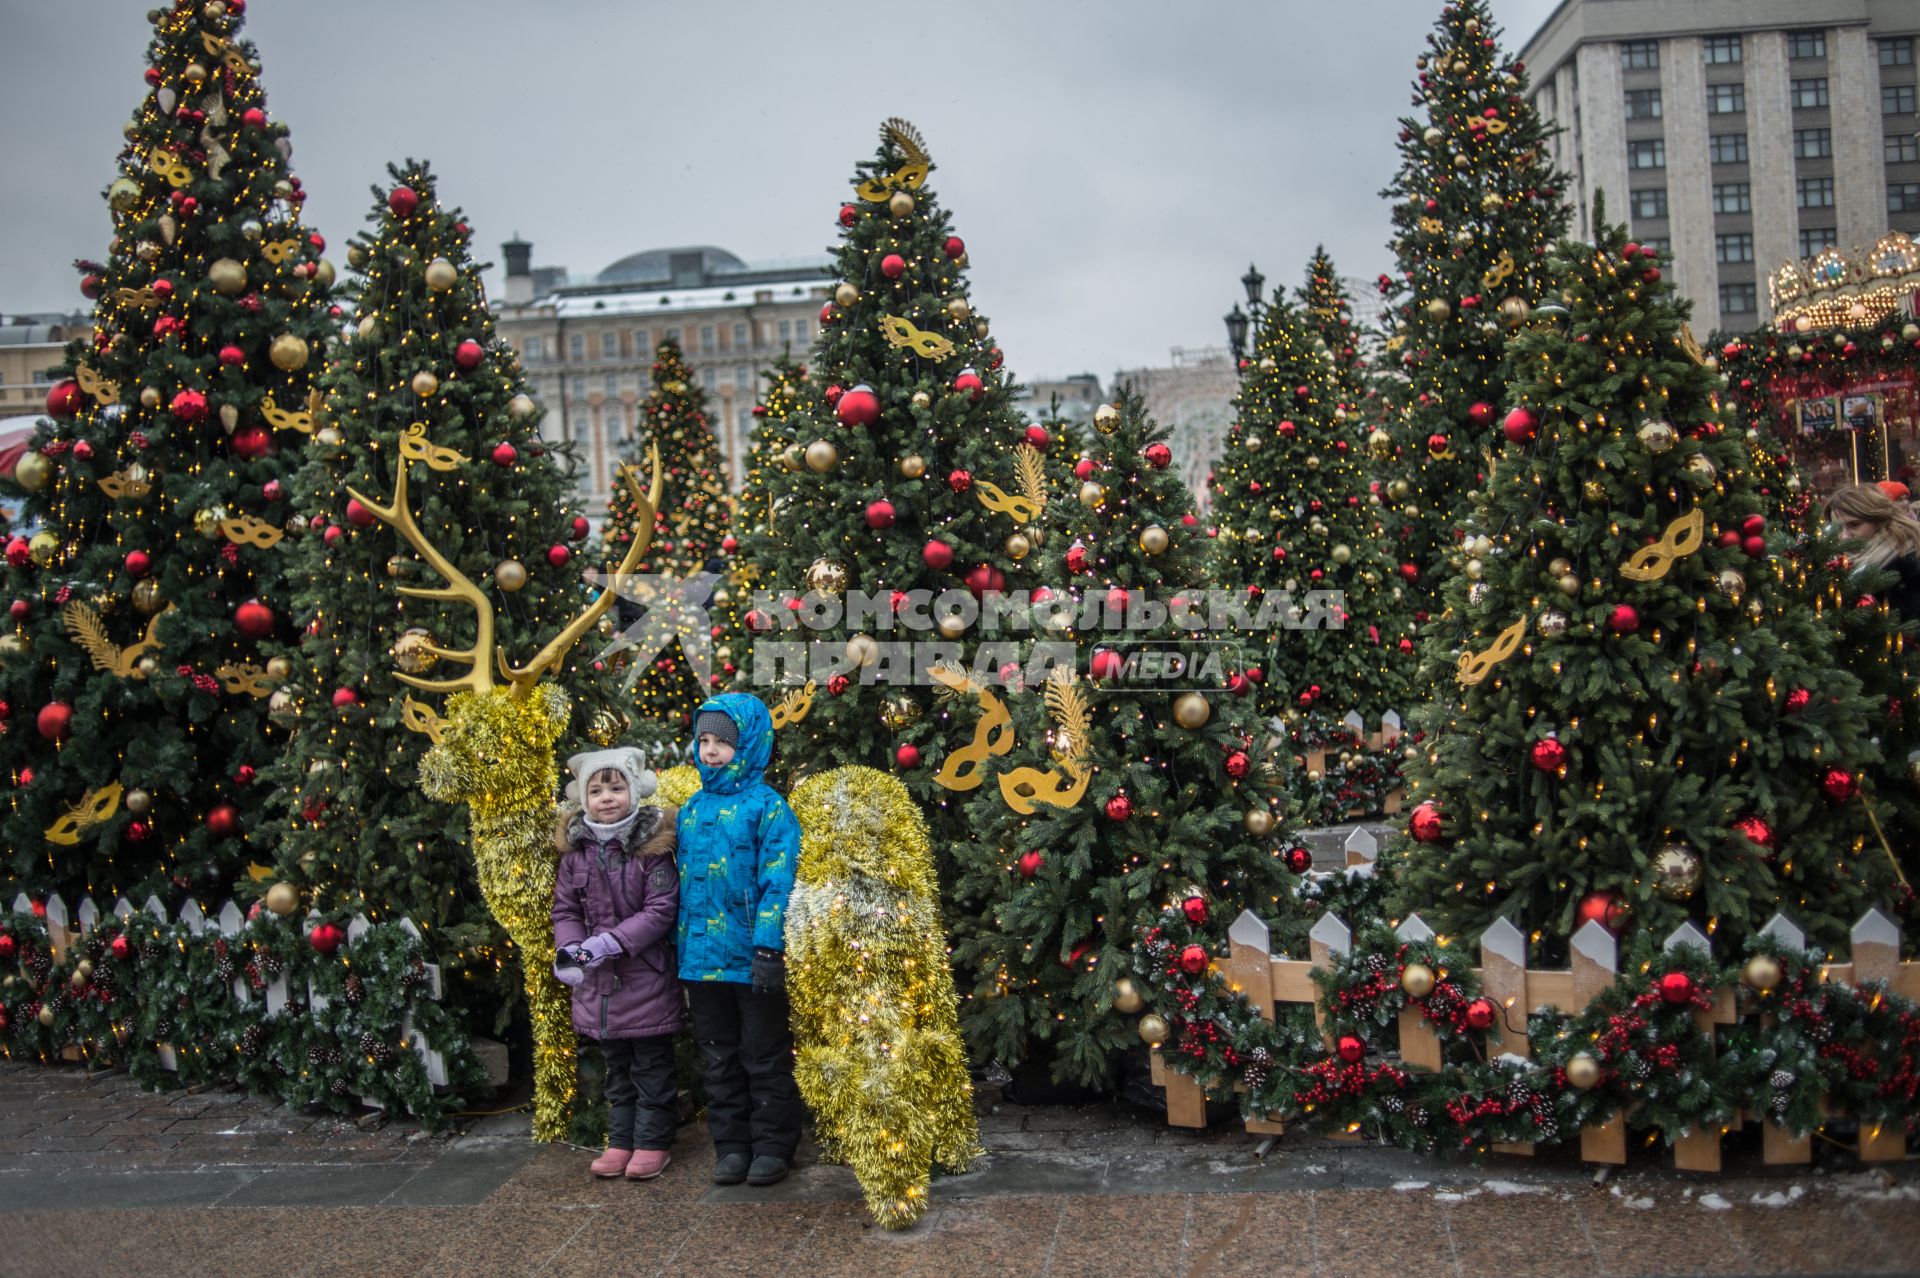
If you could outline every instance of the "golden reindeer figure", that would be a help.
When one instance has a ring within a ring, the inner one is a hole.
[[[425,647],[436,656],[468,665],[464,676],[430,679],[396,671],[396,678],[417,689],[451,694],[419,768],[421,789],[435,800],[464,803],[470,808],[472,848],[480,887],[490,910],[519,949],[534,1038],[535,1140],[554,1140],[566,1135],[575,1076],[575,1044],[568,992],[552,974],[554,951],[550,918],[558,857],[552,836],[557,811],[555,750],[569,720],[570,700],[556,684],[544,680],[576,642],[607,612],[616,595],[606,588],[524,666],[513,666],[495,639],[495,617],[488,596],[442,554],[418,526],[408,503],[406,462],[397,465],[393,502],[385,506],[350,488],[348,492],[403,538],[448,585],[437,587],[399,586],[400,593],[411,597],[471,604],[476,614],[475,642],[468,648]],[[651,484],[643,497],[631,472],[623,478],[637,506],[636,533],[616,572],[621,576],[632,572],[648,549],[664,484],[656,446],[650,450]]]

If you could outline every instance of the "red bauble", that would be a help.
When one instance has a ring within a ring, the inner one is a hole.
[[[275,479],[264,482],[262,486],[262,498],[269,502],[277,502],[283,496],[283,486],[279,480]]]
[[[1283,419],[1276,424],[1276,431],[1281,437],[1290,439],[1297,434],[1297,426],[1291,419]]]
[[[249,128],[264,128],[267,123],[267,116],[263,109],[254,106],[242,113],[242,123]]]
[[[1178,963],[1181,970],[1189,976],[1197,976],[1206,971],[1210,962],[1210,957],[1205,947],[1194,943],[1183,948],[1179,956]]]
[[[345,509],[345,516],[348,522],[356,526],[365,527],[371,526],[377,522],[377,516],[370,509],[357,499],[350,498]]]
[[[838,222],[844,227],[851,228],[857,219],[857,208],[853,205],[847,204],[841,207],[838,213]]]
[[[1026,428],[1023,438],[1025,443],[1037,449],[1045,450],[1050,444],[1050,436],[1044,427],[1033,423]]]
[[[837,697],[845,693],[851,685],[851,679],[844,673],[837,673],[829,678],[827,685],[830,695]]]
[[[891,502],[884,499],[878,499],[868,504],[864,513],[865,522],[870,528],[879,530],[891,527],[895,521],[896,515],[895,508]]]
[[[236,784],[244,786],[249,785],[256,779],[257,772],[253,765],[243,764],[236,771],[234,779]]]
[[[1094,462],[1089,458],[1083,457],[1074,462],[1073,473],[1076,478],[1085,481],[1094,473]]]
[[[238,366],[244,364],[246,357],[245,351],[237,345],[228,344],[221,347],[217,354],[217,359],[222,365],[231,366]]]
[[[1029,851],[1019,857],[1017,863],[1017,869],[1022,878],[1030,880],[1036,876],[1044,863],[1044,855],[1038,851]]]
[[[1337,1041],[1336,1052],[1341,1061],[1350,1065],[1358,1064],[1365,1058],[1366,1046],[1362,1039],[1354,1035],[1340,1035]]]
[[[749,630],[755,633],[764,633],[772,628],[774,623],[771,615],[761,610],[754,609],[747,612],[744,619]]]
[[[1656,266],[1650,266],[1645,271],[1643,277],[1646,282],[1650,284],[1657,284],[1662,278],[1662,271]]]
[[[943,250],[949,259],[958,259],[966,252],[964,242],[960,237],[950,236],[944,241]]]
[[[1065,558],[1066,565],[1071,573],[1078,574],[1087,570],[1087,549],[1082,545],[1076,545],[1069,548]]]
[[[124,560],[125,569],[129,575],[136,577],[143,577],[151,570],[151,558],[145,551],[135,550],[127,553]]]
[[[1287,850],[1285,854],[1285,863],[1290,871],[1296,874],[1303,874],[1312,868],[1313,860],[1311,851],[1304,846],[1297,845]]]
[[[214,837],[223,839],[234,836],[239,830],[239,814],[237,808],[230,803],[221,802],[208,811],[206,818],[206,824],[209,831]]]
[[[1630,605],[1623,604],[1615,607],[1609,615],[1607,623],[1608,629],[1616,634],[1627,634],[1636,632],[1640,625],[1640,618],[1636,609]]]
[[[899,279],[906,271],[906,261],[901,255],[890,253],[883,257],[880,264],[880,269],[883,275],[890,279]]]
[[[1797,713],[1805,709],[1810,701],[1810,691],[1803,688],[1797,688],[1789,692],[1784,704],[1785,712],[1790,713]]]
[[[476,340],[468,339],[462,341],[456,348],[453,358],[456,366],[463,370],[472,370],[478,367],[485,357],[485,348]]]
[[[966,576],[965,582],[970,592],[977,598],[988,591],[1001,591],[1004,587],[1004,573],[988,564],[983,563],[970,570]]]
[[[1108,799],[1105,804],[1105,814],[1109,820],[1118,823],[1126,822],[1130,818],[1133,806],[1130,797],[1124,794],[1116,794]]]
[[[1428,435],[1427,440],[1427,451],[1437,457],[1448,450],[1449,444],[1446,435]]]
[[[1492,1000],[1483,997],[1474,999],[1466,1006],[1465,1017],[1468,1025],[1474,1030],[1483,1031],[1491,1028],[1498,1019],[1498,1010]]]
[[[952,386],[955,392],[969,395],[972,400],[977,401],[984,393],[984,383],[975,370],[969,367],[964,369],[955,376]]]
[[[503,441],[494,447],[491,453],[491,459],[496,466],[507,468],[514,466],[518,458],[518,451],[512,443],[507,441]]]
[[[590,521],[582,514],[572,519],[569,529],[569,537],[574,540],[583,540],[588,536],[591,529]],[[733,546],[723,544],[723,548],[731,553]],[[725,541],[733,541],[730,535]]]
[[[1484,401],[1478,401],[1471,405],[1467,414],[1469,422],[1476,427],[1483,427],[1491,423],[1494,413],[1493,405]]]
[[[880,419],[880,397],[872,392],[874,388],[863,382],[840,397],[840,401],[832,407],[835,415],[847,426],[870,426]]]
[[[48,392],[46,398],[46,411],[50,417],[70,417],[79,414],[86,399],[76,380],[68,379],[55,384]]]
[[[177,420],[187,423],[198,422],[206,417],[208,410],[208,404],[205,396],[197,390],[187,388],[176,393],[170,403],[170,411]]]
[[[1624,260],[1630,261],[1638,255],[1641,250],[1639,245],[1635,242],[1629,242],[1622,248],[1622,256]]]
[[[1766,522],[1764,516],[1755,513],[1743,519],[1740,531],[1745,536],[1763,535],[1766,529]]]
[[[829,301],[822,306],[819,316],[820,322],[824,325],[829,325],[835,322],[837,311],[833,302]]]
[[[1503,419],[1502,430],[1504,435],[1509,442],[1522,443],[1531,441],[1537,432],[1538,422],[1534,414],[1524,407],[1516,407]]]
[[[331,699],[333,707],[337,709],[348,708],[358,703],[358,697],[354,690],[347,687],[339,687],[333,693]]]
[[[1156,469],[1165,469],[1171,462],[1171,450],[1165,443],[1156,442],[1147,446],[1143,452],[1143,456],[1150,466]]]
[[[1567,752],[1565,747],[1554,738],[1546,738],[1533,743],[1530,749],[1530,759],[1534,767],[1541,771],[1550,773],[1558,771],[1565,763]]]
[[[1197,926],[1205,923],[1208,916],[1208,908],[1205,899],[1197,894],[1186,898],[1182,903],[1182,909],[1183,915],[1189,923]]]
[[[408,186],[402,185],[394,188],[388,195],[387,204],[393,214],[402,218],[410,216],[417,208],[420,202],[419,194]]]
[[[36,717],[36,727],[41,736],[49,740],[59,740],[67,736],[70,729],[73,708],[65,702],[50,702],[41,708]]]
[[[336,951],[345,940],[345,934],[338,926],[328,922],[317,923],[310,931],[308,938],[311,945],[317,952],[330,954]]]
[[[265,427],[257,424],[243,427],[235,431],[229,442],[229,449],[235,456],[247,460],[256,460],[266,456],[272,450],[271,432]]]
[[[1769,824],[1763,818],[1751,815],[1734,822],[1733,829],[1735,833],[1749,840],[1766,852],[1770,854],[1775,850],[1775,836]]]
[[[1119,654],[1111,650],[1102,649],[1093,653],[1090,662],[1090,677],[1096,681],[1116,678],[1122,673],[1123,663]]]
[[[572,551],[563,544],[556,543],[550,546],[546,553],[547,562],[552,566],[558,568],[563,567],[570,561]]]
[[[1400,565],[1399,572],[1403,579],[1409,582],[1417,581],[1420,575],[1419,567],[1410,561]]]
[[[152,327],[152,334],[155,340],[163,342],[179,337],[185,328],[179,317],[164,313],[156,319]]]
[[[1658,988],[1661,996],[1668,1004],[1679,1005],[1691,1002],[1695,998],[1696,985],[1691,976],[1684,972],[1675,971],[1663,974],[1658,981]]]
[[[1596,922],[1611,933],[1618,935],[1624,928],[1630,917],[1631,908],[1618,892],[1610,890],[1598,890],[1585,895],[1576,906],[1575,930],[1589,922]]]
[[[257,598],[240,604],[234,612],[235,625],[244,634],[253,639],[265,638],[272,633],[276,620],[273,610]]]
[[[1821,782],[1822,791],[1829,800],[1837,803],[1849,800],[1857,794],[1859,788],[1857,779],[1851,771],[1840,768],[1832,768],[1827,771]]]
[[[1764,536],[1758,535],[1749,535],[1742,540],[1742,548],[1750,558],[1764,558],[1767,552],[1766,542]]]
[[[951,566],[954,555],[953,548],[947,543],[938,539],[930,539],[923,547],[922,557],[926,566],[937,571],[943,571]]]
[[[957,493],[964,493],[970,489],[972,482],[971,474],[963,469],[956,469],[950,472],[947,481],[951,490]]]
[[[1443,822],[1441,813],[1437,805],[1431,800],[1418,805],[1410,816],[1409,831],[1414,840],[1424,843],[1436,842],[1441,838]]]
[[[921,753],[918,747],[910,743],[900,745],[896,750],[895,757],[897,766],[903,769],[912,769],[919,765],[921,758]]]
[[[9,934],[0,934],[0,959],[11,959],[15,956],[17,949],[17,944],[14,937]]]

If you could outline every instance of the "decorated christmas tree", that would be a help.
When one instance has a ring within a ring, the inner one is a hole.
[[[751,412],[754,422],[742,488],[737,500],[731,535],[721,544],[726,553],[727,581],[716,590],[712,611],[715,628],[714,669],[721,683],[750,687],[752,639],[746,625],[749,597],[764,581],[759,559],[770,550],[782,510],[791,516],[791,486],[785,478],[804,468],[803,444],[794,431],[808,403],[817,395],[805,368],[784,351],[763,374],[767,384]]]
[[[647,456],[648,447],[658,445],[666,481],[666,507],[657,514],[655,540],[641,572],[681,578],[706,569],[721,556],[721,542],[727,534],[728,506],[724,462],[706,416],[706,398],[676,341],[666,340],[657,345],[651,368],[652,389],[642,404],[640,431],[630,445],[629,464]],[[616,484],[607,515],[606,553],[617,559],[632,538],[634,513],[632,496]]]
[[[1342,418],[1358,413],[1368,394],[1368,365],[1362,349],[1362,335],[1353,318],[1352,299],[1324,246],[1317,246],[1307,268],[1306,279],[1295,295],[1315,350],[1324,349],[1334,368],[1335,408]]]
[[[961,607],[909,610],[910,591],[982,593],[1016,587],[1044,516],[1043,465],[1015,471],[1013,448],[1050,442],[1045,428],[1024,425],[984,317],[975,312],[967,294],[965,247],[928,181],[933,161],[911,124],[887,121],[875,157],[857,166],[851,199],[839,208],[838,282],[808,366],[821,399],[788,420],[794,440],[771,487],[772,523],[746,554],[774,599],[747,618],[758,649],[779,641],[814,647],[822,662],[808,671],[814,687],[782,715],[780,768],[808,770],[848,763],[899,768],[918,801],[936,805],[944,796],[919,763],[937,764],[955,728],[944,714],[931,715],[913,644],[939,640],[967,651],[980,633]],[[848,616],[844,605],[854,591],[880,602],[879,616]],[[765,670],[754,674],[756,686],[777,699],[785,689],[768,685]],[[904,644],[896,660],[881,644]]]
[[[268,733],[266,661],[273,641],[290,637],[289,546],[282,540],[299,515],[285,481],[314,418],[314,381],[331,327],[324,241],[304,225],[286,128],[269,118],[255,48],[239,38],[239,5],[157,7],[143,98],[127,126],[116,177],[106,191],[113,233],[105,263],[81,263],[83,294],[95,300],[93,341],[71,345],[44,422],[14,473],[30,494],[24,514],[42,530],[7,547],[13,630],[0,640],[0,697],[15,720],[0,742],[14,794],[3,824],[10,872],[24,885],[75,895],[219,899],[251,863],[273,859],[257,774],[281,749]]]
[[[1232,639],[1201,632],[1211,612],[1201,592],[1218,583],[1213,543],[1194,517],[1192,495],[1170,469],[1164,430],[1145,416],[1137,398],[1124,394],[1118,409],[1104,405],[1091,451],[1080,463],[1081,492],[1043,558],[1054,589],[1034,611],[1044,625],[1027,664],[1002,691],[950,677],[957,699],[979,704],[972,765],[942,767],[948,786],[970,792],[952,887],[955,958],[963,973],[962,1025],[976,1057],[1014,1066],[1031,1056],[1050,1061],[1054,1077],[1098,1088],[1114,1084],[1123,1051],[1138,1044],[1138,994],[1123,977],[1137,929],[1175,901],[1195,923],[1214,919],[1216,933],[1245,907],[1276,920],[1289,913],[1294,876],[1307,870],[1310,856],[1282,841],[1280,768]],[[986,749],[999,731],[1011,732],[1008,748],[991,758]]]
[[[512,350],[498,341],[461,210],[441,201],[427,164],[389,165],[390,185],[376,189],[367,229],[346,249],[357,299],[355,317],[324,378],[321,424],[291,482],[295,508],[321,521],[321,529],[293,544],[290,610],[301,626],[299,644],[274,660],[275,708],[290,738],[265,778],[277,793],[277,876],[297,890],[303,907],[411,919],[439,935],[441,946],[495,946],[498,937],[474,890],[465,809],[428,799],[417,787],[417,770],[439,710],[395,679],[395,670],[422,676],[441,664],[439,649],[464,644],[473,616],[442,601],[399,596],[395,586],[437,587],[437,576],[347,491],[390,494],[395,465],[411,468],[415,520],[439,551],[469,579],[492,583],[495,636],[510,655],[525,652],[577,604],[579,568],[567,543],[585,537],[586,519],[568,510],[573,466],[540,437],[538,407],[525,391]],[[610,741],[614,722],[590,694],[596,677],[578,648],[560,677],[574,695],[575,726]]]
[[[1662,938],[1690,918],[1707,934],[1747,936],[1785,909],[1824,944],[1836,944],[1880,893],[1892,867],[1870,835],[1859,776],[1875,757],[1868,735],[1879,711],[1838,663],[1833,625],[1775,564],[1788,539],[1769,525],[1740,430],[1729,428],[1716,372],[1705,366],[1655,254],[1630,243],[1595,204],[1598,245],[1562,244],[1556,268],[1570,315],[1520,336],[1506,442],[1467,527],[1466,561],[1446,590],[1463,632],[1458,654],[1430,635],[1427,658],[1456,667],[1411,789],[1410,837],[1397,851],[1402,909],[1419,911],[1440,933],[1471,937],[1502,916],[1551,950],[1589,919]]]
[[[1387,345],[1395,372],[1385,409],[1390,445],[1380,467],[1405,540],[1399,556],[1418,567],[1417,594],[1430,609],[1474,492],[1500,439],[1497,407],[1505,399],[1503,366],[1508,338],[1543,301],[1554,307],[1543,266],[1545,253],[1568,226],[1569,211],[1559,198],[1566,178],[1553,170],[1547,152],[1548,131],[1527,99],[1525,67],[1501,55],[1487,0],[1456,0],[1445,7],[1418,61],[1413,114],[1402,119],[1399,172],[1384,194],[1391,202],[1398,273],[1379,281],[1389,304]]]
[[[1342,410],[1339,361],[1332,349],[1314,341],[1307,321],[1280,292],[1262,313],[1235,401],[1236,419],[1212,476],[1213,512],[1231,568],[1221,582],[1244,591],[1255,610],[1252,638],[1262,712],[1283,719],[1291,745],[1305,763],[1291,777],[1304,821],[1326,823],[1353,813],[1378,811],[1398,780],[1399,746],[1372,748],[1386,712],[1406,713],[1416,664],[1411,613],[1401,564],[1393,557],[1382,526],[1382,510],[1364,470],[1365,427]],[[1356,712],[1366,726],[1355,731],[1345,721]]]

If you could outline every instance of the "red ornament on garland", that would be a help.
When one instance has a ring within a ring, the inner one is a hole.
[[[30,544],[25,537],[16,536],[8,541],[6,549],[6,560],[12,567],[22,568],[28,566],[32,561]]]
[[[1810,691],[1803,688],[1796,688],[1789,693],[1785,702],[1785,712],[1790,713],[1798,713],[1806,708],[1810,701]]]
[[[460,369],[471,371],[481,364],[485,355],[485,348],[476,340],[468,339],[462,341],[456,348],[454,355],[454,362]]]
[[[345,932],[336,925],[329,922],[315,924],[307,936],[313,949],[321,953],[330,954],[336,951],[345,940]]]
[[[877,395],[869,385],[861,383],[841,394],[834,405],[837,418],[842,424],[853,427],[867,426],[879,419],[881,406]]]
[[[1132,811],[1132,802],[1129,796],[1122,794],[1116,794],[1108,799],[1105,804],[1105,814],[1110,821],[1117,823],[1123,823],[1130,819]]]
[[[1229,776],[1236,779],[1243,778],[1248,772],[1250,765],[1250,759],[1246,752],[1239,750],[1234,750],[1227,755],[1224,765],[1225,769]]]
[[[1190,895],[1182,903],[1182,912],[1188,923],[1198,926],[1206,922],[1208,915],[1208,908],[1205,899],[1198,895]]]
[[[68,379],[55,384],[48,392],[46,398],[46,411],[49,416],[60,418],[75,416],[81,411],[86,398],[76,380]]]
[[[1033,423],[1026,428],[1023,438],[1025,443],[1037,449],[1044,450],[1051,444],[1050,435],[1044,427]]]
[[[1004,589],[1005,580],[1002,572],[988,564],[983,563],[970,570],[965,579],[965,583],[972,594],[977,598],[989,591],[997,592]]]
[[[1627,634],[1636,632],[1640,625],[1640,618],[1636,609],[1630,605],[1622,604],[1615,607],[1609,615],[1607,623],[1609,630],[1616,634]]]
[[[242,113],[242,123],[248,128],[264,128],[267,123],[267,116],[264,110],[254,106]]]
[[[1575,930],[1589,922],[1596,922],[1617,937],[1631,918],[1631,907],[1618,892],[1610,890],[1598,890],[1589,893],[1580,900],[1576,909]]]
[[[246,357],[245,351],[237,345],[228,344],[221,347],[217,354],[218,362],[225,366],[238,366],[244,364]]]
[[[1044,863],[1044,855],[1038,851],[1030,851],[1018,857],[1017,868],[1019,873],[1023,879],[1031,880],[1036,876]]]
[[[402,185],[394,188],[388,195],[387,204],[391,212],[398,217],[405,218],[411,215],[418,207],[420,200],[418,193],[408,186]]]
[[[49,703],[41,708],[36,717],[36,729],[43,738],[56,741],[65,738],[69,733],[72,715],[72,708],[69,704],[55,701]]]
[[[1189,976],[1198,976],[1207,970],[1211,958],[1207,951],[1202,945],[1194,944],[1183,948],[1179,956],[1178,963],[1181,970]]]
[[[253,599],[239,605],[234,612],[235,625],[245,635],[254,639],[265,638],[273,632],[276,619],[271,608],[258,599]]]
[[[215,805],[206,815],[206,824],[210,833],[217,838],[228,838],[238,833],[240,824],[238,810],[230,803],[223,802]]]
[[[208,411],[208,404],[205,396],[197,390],[186,388],[176,393],[170,402],[170,410],[175,419],[185,423],[193,423],[204,419]]]
[[[1658,980],[1658,989],[1661,996],[1668,1004],[1681,1005],[1691,1002],[1695,996],[1696,986],[1691,976],[1684,972],[1674,971],[1663,974]]]
[[[1342,1062],[1351,1065],[1358,1064],[1365,1058],[1366,1046],[1363,1040],[1356,1035],[1339,1035],[1336,1046],[1336,1053]]]
[[[851,685],[851,681],[845,673],[838,673],[831,676],[828,681],[827,688],[830,695],[837,697],[844,694]]]
[[[1471,1000],[1465,1011],[1465,1018],[1469,1026],[1476,1031],[1484,1031],[1492,1027],[1498,1019],[1498,1011],[1492,1000],[1482,997]]]
[[[591,529],[590,521],[583,514],[574,517],[570,524],[569,535],[572,540],[583,540],[588,536]],[[723,543],[723,548],[730,552],[734,548]],[[725,541],[733,541],[731,534]]]
[[[956,469],[950,472],[947,481],[951,490],[957,493],[965,493],[970,489],[972,482],[971,474],[965,469]]]
[[[887,278],[898,280],[906,271],[906,261],[901,255],[890,253],[883,257],[880,264],[880,270]]]
[[[830,301],[822,305],[819,317],[821,324],[828,325],[834,323],[837,316],[835,304]]]
[[[0,934],[0,960],[12,959],[17,951],[17,944],[14,937],[9,934]]]
[[[1410,816],[1409,831],[1414,840],[1424,843],[1435,843],[1441,838],[1443,825],[1441,812],[1435,802],[1427,801],[1418,805]]]
[[[1852,772],[1841,768],[1832,768],[1826,773],[1821,782],[1822,791],[1829,800],[1838,803],[1850,800],[1858,793],[1858,780]]]
[[[955,376],[952,386],[955,392],[966,394],[974,401],[978,401],[984,394],[984,383],[976,371],[969,366]]]
[[[1287,850],[1285,854],[1285,862],[1289,870],[1296,874],[1303,874],[1312,868],[1313,860],[1311,851],[1304,846],[1297,845]]]
[[[929,539],[923,547],[922,558],[926,566],[937,571],[943,571],[951,566],[954,556],[953,548],[947,543],[938,539]]]
[[[892,503],[884,499],[878,499],[868,504],[864,513],[865,522],[871,529],[880,530],[892,527],[896,518],[896,510]]]
[[[357,499],[350,498],[345,509],[345,517],[350,524],[361,527],[371,526],[377,522],[377,518],[371,510]]]
[[[919,765],[921,758],[921,753],[918,747],[910,743],[901,744],[895,751],[896,765],[902,769],[912,769]]]
[[[1566,748],[1554,738],[1545,738],[1534,743],[1530,749],[1530,760],[1536,769],[1549,773],[1556,772],[1565,764],[1567,753]]]
[[[491,453],[491,459],[495,465],[504,469],[514,466],[518,458],[518,451],[512,443],[507,441],[503,441],[494,447]]]

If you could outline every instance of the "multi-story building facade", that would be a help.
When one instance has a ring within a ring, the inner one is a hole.
[[[1521,52],[1532,76],[1534,105],[1562,131],[1553,142],[1555,163],[1574,175],[1578,234],[1589,239],[1592,195],[1604,190],[1609,219],[1628,222],[1636,239],[1672,251],[1675,286],[1693,300],[1695,330],[1756,328],[1772,317],[1765,279],[1774,267],[1836,246],[1843,250],[1870,245],[1889,229],[1920,233],[1920,114],[1916,114],[1916,50],[1920,43],[1920,4],[1899,0],[1563,0]]]
[[[658,342],[678,341],[707,396],[708,416],[735,487],[740,484],[752,427],[751,409],[764,383],[761,374],[783,350],[804,363],[818,329],[821,307],[831,293],[827,256],[751,265],[721,248],[703,247],[650,250],[624,258],[587,280],[568,281],[561,270],[531,267],[531,245],[518,239],[502,246],[506,265],[503,295],[494,301],[498,333],[517,350],[531,392],[546,410],[542,431],[550,438],[571,440],[582,462],[581,496],[589,515],[604,515],[615,468],[627,455],[636,436],[639,405],[651,388],[649,369]]]
[[[0,317],[0,417],[42,414],[55,371],[63,360],[65,343],[90,333],[89,317],[79,313],[15,315]]]
[[[1103,398],[1103,392],[1096,374],[1081,373],[1053,379],[1043,379],[1023,384],[1017,402],[1029,420],[1038,421],[1055,414],[1062,420],[1078,423],[1089,423]]]
[[[1172,348],[1168,366],[1115,371],[1111,384],[1115,387],[1129,387],[1142,397],[1144,409],[1168,431],[1168,445],[1173,454],[1172,466],[1192,492],[1201,511],[1211,507],[1207,479],[1222,451],[1233,420],[1232,400],[1238,390],[1238,376],[1230,354],[1224,347]]]

